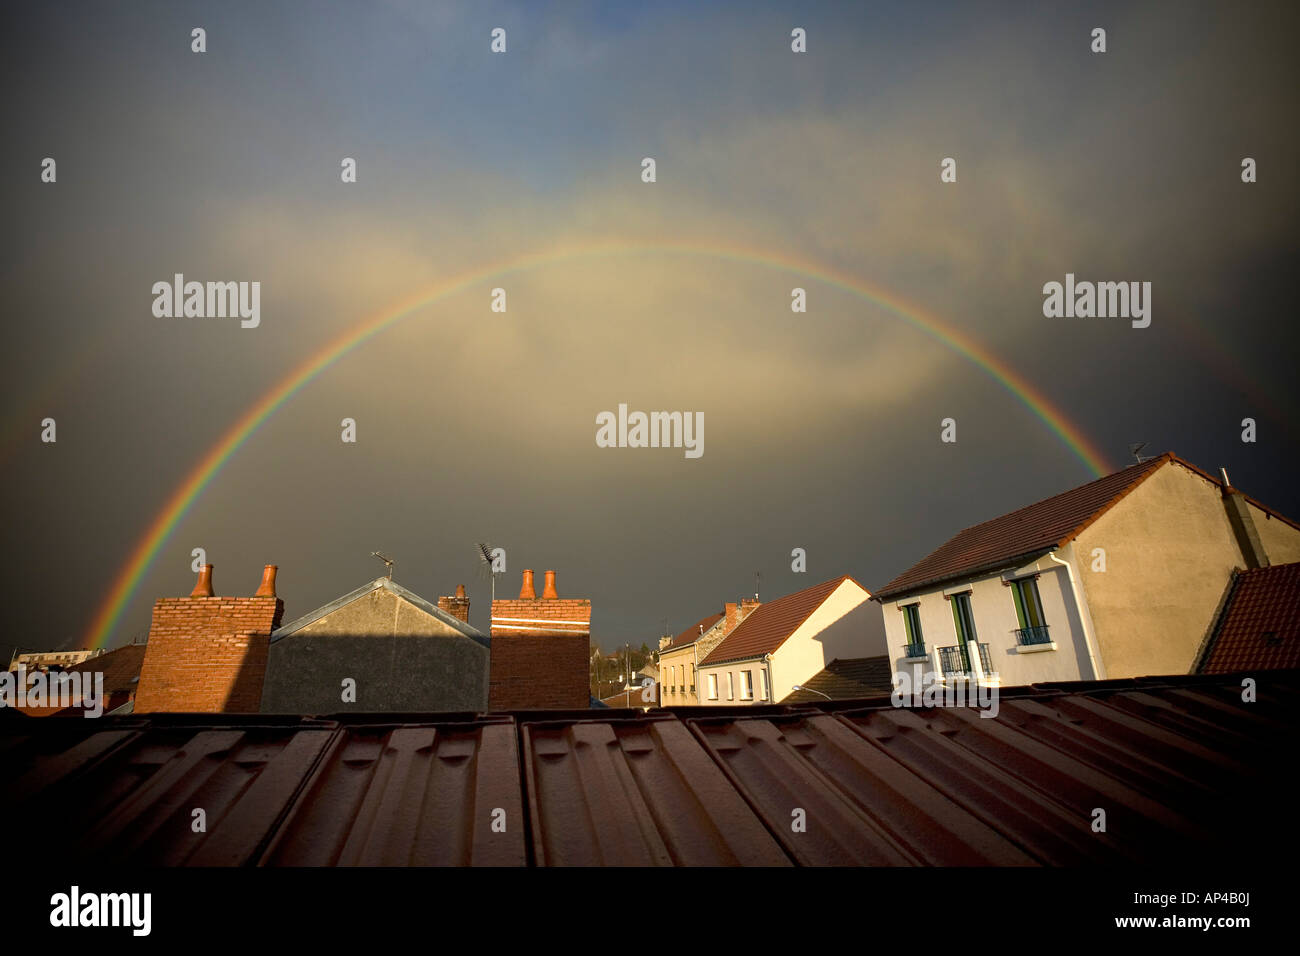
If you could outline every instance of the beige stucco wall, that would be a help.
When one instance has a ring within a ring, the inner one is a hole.
[[[1021,648],[1015,633],[1019,625],[1013,595],[1000,572],[945,584],[933,590],[886,601],[883,608],[889,658],[895,674],[906,673],[911,688],[920,690],[928,683],[924,675],[941,673],[937,649],[959,644],[950,598],[943,591],[954,592],[969,586],[977,641],[989,645],[989,654],[994,671],[990,681],[1006,687],[1049,681],[1093,679],[1081,617],[1075,604],[1067,570],[1045,557],[1013,570],[1016,575],[1038,574],[1037,584],[1044,617],[1056,649]],[[906,631],[901,607],[917,602],[927,660],[910,664],[905,657]],[[1070,560],[1068,548],[1057,553],[1062,560]]]
[[[691,694],[691,667],[695,662],[695,645],[660,654],[659,664],[662,693],[661,704],[667,706],[693,705],[698,703],[699,687],[695,694]],[[677,686],[685,688],[683,693],[676,693]],[[676,668],[675,676],[670,679],[671,668]]]
[[[389,591],[382,589],[376,589],[298,630],[297,634],[336,635],[463,636],[455,629]]]
[[[1252,505],[1247,505],[1270,564],[1271,565],[1300,562],[1300,530],[1279,518],[1270,516],[1269,513]]]
[[[1234,568],[1244,565],[1218,486],[1175,462],[1167,462],[1082,533],[1075,542],[1079,570],[1108,678],[1188,673]],[[1096,548],[1105,550],[1106,571],[1092,571]]]

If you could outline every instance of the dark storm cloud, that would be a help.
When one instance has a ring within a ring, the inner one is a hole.
[[[1295,514],[1292,292],[1296,217],[1294,15],[1285,5],[1214,9],[1172,4],[1079,11],[991,5],[953,8],[819,6],[794,18],[779,6],[677,7],[437,7],[412,2],[379,5],[10,6],[4,19],[6,87],[17,91],[2,168],[11,223],[5,240],[7,577],[18,644],[79,642],[110,582],[168,496],[234,421],[303,358],[367,318],[456,274],[602,239],[756,247],[853,275],[937,315],[1006,360],[1122,465],[1127,441],[1147,439],[1210,468],[1227,464],[1237,485]],[[559,569],[561,594],[593,597],[595,633],[610,644],[677,629],[751,589],[760,570],[766,598],[810,583],[788,570],[791,547],[808,549],[810,581],[848,572],[874,587],[963,527],[1089,478],[1065,445],[985,373],[881,307],[811,278],[707,256],[573,257],[478,285],[427,307],[352,353],[301,391],[231,459],[178,527],[128,609],[118,639],[146,630],[153,596],[189,593],[191,547],[206,548],[221,592],[252,593],[262,563],[275,561],[291,618],[379,574],[375,547],[398,557],[397,579],[430,598],[468,583],[474,623],[486,627],[487,582],[475,576],[474,541],[508,548],[507,593],[524,567]],[[1153,325],[1043,318],[1041,286],[1065,275],[1153,282]],[[261,281],[263,325],[152,317],[150,285],[179,271],[194,279]],[[618,406],[705,412],[705,455],[596,448],[594,415]],[[1261,420],[1261,443],[1243,447],[1237,423],[1248,414]],[[59,184],[44,187],[35,175],[44,155],[59,158]],[[489,56],[487,30],[507,26],[511,52]],[[38,445],[36,421],[58,418],[58,446]],[[959,444],[939,445],[938,420],[959,417]],[[789,27],[809,28],[809,54],[789,53]],[[1088,53],[1088,30],[1108,27],[1110,53]],[[189,53],[191,26],[208,27],[209,53]],[[359,159],[359,183],[338,183],[341,157]],[[809,314],[788,311],[793,285],[809,289]],[[488,290],[507,287],[509,312],[489,313]],[[1259,184],[1238,181],[1244,155],[1260,161]],[[958,183],[938,183],[942,157],[958,158]],[[659,182],[639,183],[641,157],[657,158]],[[359,421],[357,445],[338,441],[343,416]]]

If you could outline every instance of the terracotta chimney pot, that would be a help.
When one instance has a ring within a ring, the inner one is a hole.
[[[278,565],[265,565],[261,584],[254,596],[263,596],[276,597],[276,576]]]
[[[462,584],[458,584],[456,588],[455,597],[458,599],[463,599],[466,597],[465,586]]]
[[[212,578],[213,564],[205,564],[200,571],[197,583],[189,597],[210,597],[214,596],[212,584]]]
[[[520,600],[530,599],[536,599],[536,594],[534,584],[534,573],[532,569],[523,570],[523,581],[521,591],[519,597]]]
[[[543,598],[553,600],[558,599],[558,593],[556,589],[556,573],[553,569],[545,571]]]

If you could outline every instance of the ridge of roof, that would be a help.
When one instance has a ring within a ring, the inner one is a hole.
[[[456,630],[463,636],[475,641],[486,648],[490,648],[490,639],[475,628],[449,614],[419,595],[385,577],[381,577],[358,588],[278,628],[271,633],[270,642],[274,643],[292,634],[325,616],[377,590],[386,590]]]
[[[1019,559],[1027,559],[1056,549],[1079,535],[1163,465],[1175,461],[1221,487],[1221,482],[1170,452],[1159,455],[1073,488],[963,529],[874,593],[876,600],[881,601],[949,580],[1006,566]],[[979,539],[993,536],[993,541]]]
[[[803,625],[817,608],[845,581],[851,581],[870,596],[870,592],[848,573],[759,605],[720,643],[699,663],[701,667],[760,657],[775,652]]]
[[[672,642],[660,650],[661,654],[691,646],[700,638],[709,632],[725,615],[721,613],[714,613],[701,619],[673,638]]]

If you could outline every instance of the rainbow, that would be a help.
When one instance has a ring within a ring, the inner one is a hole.
[[[1112,471],[1103,454],[1034,386],[974,340],[921,309],[876,286],[819,264],[748,247],[715,245],[686,241],[639,243],[614,240],[534,254],[480,268],[443,281],[359,323],[321,348],[266,392],[222,436],[198,462],[165,503],[131,553],[93,619],[85,643],[91,649],[104,648],[113,635],[122,614],[162,548],[200,495],[240,447],[281,407],[337,361],[415,311],[481,283],[571,259],[652,254],[697,255],[803,275],[869,301],[904,320],[982,368],[1060,438],[1073,453],[1096,477]]]

